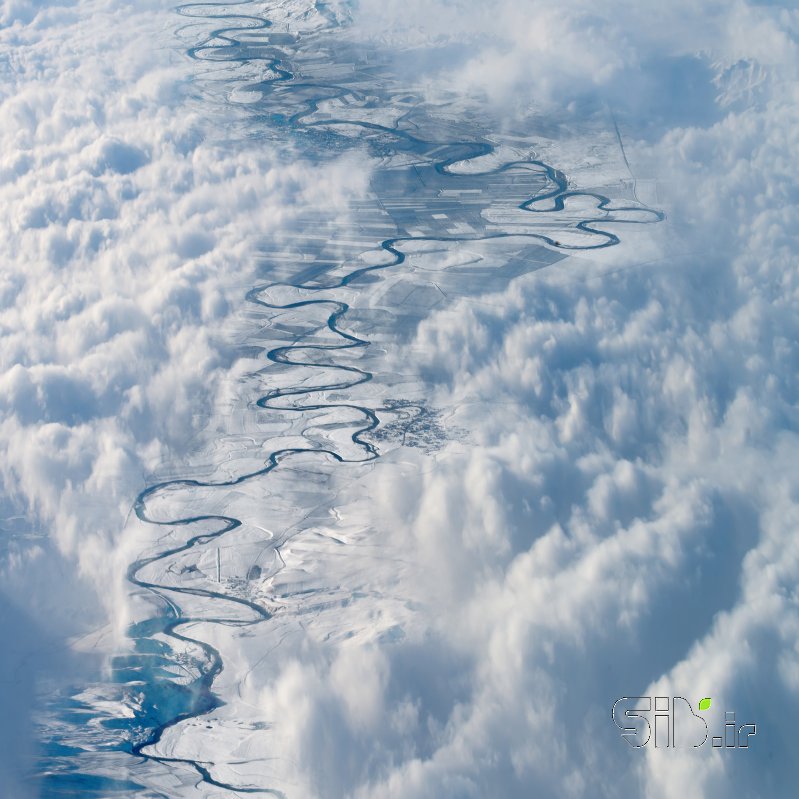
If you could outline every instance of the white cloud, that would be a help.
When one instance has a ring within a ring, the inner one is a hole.
[[[295,643],[263,669],[262,706],[285,744],[286,784],[297,778],[296,796],[454,797],[481,796],[727,796],[734,791],[763,796],[789,796],[793,785],[792,710],[799,698],[794,662],[799,642],[795,596],[799,551],[795,541],[797,356],[796,203],[796,11],[769,4],[591,7],[575,3],[557,11],[530,3],[507,13],[467,4],[404,5],[382,36],[389,43],[397,28],[412,47],[480,41],[458,67],[458,79],[446,85],[468,96],[499,79],[554,107],[560,93],[617,101],[635,176],[655,180],[670,221],[646,231],[647,266],[624,246],[606,262],[552,269],[518,279],[497,295],[461,300],[423,320],[412,341],[390,351],[386,372],[407,373],[410,351],[433,403],[448,413],[449,430],[469,430],[468,440],[449,444],[435,458],[396,450],[340,499],[339,516],[359,497],[371,497],[369,541],[378,551],[367,577],[343,567],[330,582],[353,580],[370,598],[336,610],[336,629],[360,639],[365,665],[382,652],[364,697],[363,723],[382,705],[382,723],[364,740],[336,678],[342,656],[349,660],[354,644],[327,639],[328,615],[304,625],[315,656]],[[661,693],[714,698],[713,724],[722,724],[725,709],[759,725],[750,753],[656,752],[635,759],[610,720],[611,705],[620,695]],[[648,106],[637,91],[651,85],[673,92],[689,79],[706,80],[712,108],[688,108],[673,96]],[[432,98],[452,76],[450,55],[428,69]],[[533,36],[517,21],[525,13],[552,36]],[[321,574],[341,561],[316,552]],[[398,622],[402,636],[387,634]]]
[[[3,589],[27,597],[28,612],[58,640],[104,621],[104,613],[122,614],[124,569],[112,570],[131,503],[150,470],[180,456],[201,424],[219,383],[234,359],[226,331],[254,267],[252,258],[258,238],[288,231],[299,211],[317,205],[316,188],[323,185],[330,219],[344,210],[347,196],[363,190],[365,174],[353,161],[314,167],[264,144],[227,148],[218,108],[208,107],[206,116],[187,90],[191,65],[174,54],[172,9],[160,3],[119,4],[101,1],[76,4],[4,3],[1,10],[0,163],[0,249],[4,255],[0,283],[0,446],[4,531]],[[11,528],[14,514],[21,514],[54,545],[32,546]],[[27,595],[41,573],[64,572],[47,589]],[[34,656],[25,649],[7,653],[8,668]],[[16,635],[13,613],[7,620],[9,636]]]
[[[264,719],[270,785],[289,786],[294,797],[651,796],[789,795],[791,711],[797,702],[796,521],[797,205],[797,11],[772,4],[700,4],[470,3],[361,3],[354,29],[396,48],[397,69],[412,65],[431,100],[453,91],[468,99],[490,92],[496,114],[536,105],[570,126],[608,101],[619,115],[634,174],[654,182],[670,217],[606,258],[529,274],[490,296],[460,299],[422,321],[409,344],[385,343],[385,373],[408,374],[408,351],[417,356],[415,388],[446,413],[448,430],[469,432],[434,455],[396,449],[366,474],[340,466],[335,520],[322,532],[344,536],[346,554],[314,525],[283,549],[287,566],[272,587],[313,578],[346,596],[293,618],[289,609],[252,642],[217,629],[227,662],[226,711]],[[97,6],[42,8],[22,3],[3,5],[4,40],[18,48],[7,62],[0,121],[4,253],[0,394],[4,489],[36,515],[87,576],[103,575],[109,552],[124,560],[116,538],[144,471],[182,449],[193,430],[230,365],[221,330],[236,301],[233,288],[258,236],[290,226],[297,209],[313,203],[321,185],[340,199],[364,189],[364,175],[350,163],[314,168],[278,160],[267,146],[227,148],[208,142],[208,124],[179,89],[186,70],[153,59],[149,11]],[[713,700],[760,726],[750,759],[651,752],[634,760],[610,720],[616,697],[657,691]],[[22,586],[42,551],[30,549],[29,564],[9,558],[8,585]],[[213,738],[215,768],[232,768],[241,752]],[[186,725],[163,744],[192,751],[198,731]],[[92,11],[91,37],[81,26]]]

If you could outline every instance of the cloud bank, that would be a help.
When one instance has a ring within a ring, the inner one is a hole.
[[[2,601],[3,665],[14,675],[22,662],[40,664],[41,638],[31,633],[36,623],[58,640],[123,615],[125,553],[120,548],[120,535],[132,501],[153,469],[180,457],[204,422],[218,385],[236,357],[225,330],[252,276],[255,242],[264,236],[280,237],[300,211],[316,205],[315,190],[324,189],[330,218],[342,209],[348,194],[361,192],[365,178],[351,163],[313,167],[265,145],[227,147],[218,108],[201,106],[188,91],[189,65],[174,53],[173,31],[179,20],[163,3],[57,3],[4,2],[0,14],[2,88],[0,97],[0,247],[4,258],[0,282],[0,415],[0,505],[4,519],[0,566],[4,591],[26,606],[24,611]],[[23,795],[14,773],[20,763],[13,758],[1,766],[3,795]]]
[[[798,692],[796,416],[797,310],[797,12],[785,4],[701,4],[472,3],[361,4],[352,24],[366,37],[382,39],[432,102],[454,93],[469,103],[485,94],[496,116],[539,107],[573,132],[611,110],[619,121],[635,179],[654,187],[670,221],[633,237],[604,260],[584,260],[517,279],[499,294],[457,301],[420,322],[408,347],[386,343],[385,370],[408,373],[408,351],[417,358],[416,389],[443,413],[455,440],[435,454],[395,449],[367,474],[341,480],[334,533],[349,523],[348,557],[301,534],[281,555],[290,569],[310,566],[349,595],[268,634],[268,659],[241,664],[242,700],[269,724],[270,778],[294,797],[727,796],[734,790],[765,797],[790,796],[796,775],[789,747]],[[4,566],[5,586],[18,596],[61,557],[74,558],[90,587],[128,554],[116,537],[146,471],[184,451],[231,365],[223,331],[259,235],[279,235],[314,198],[320,168],[278,158],[269,147],[214,145],[201,107],[182,90],[187,70],[153,45],[159,7],[3,5],[1,34],[9,51],[2,90],[3,296],[0,388],[3,490],[9,518],[21,511],[36,521],[56,545],[13,543]],[[620,738],[609,711],[620,695],[713,696],[716,723],[726,708],[759,725],[751,752],[632,752]],[[350,164],[325,166],[335,208],[364,189],[364,175]],[[32,592],[68,616],[81,600],[68,575],[62,585],[76,597],[65,607],[60,593]],[[560,168],[576,163],[564,149]]]
[[[796,251],[797,11],[778,4],[514,4],[500,7],[466,3],[361,5],[372,35],[401,45],[395,57],[422,65],[428,99],[490,90],[503,113],[534,103],[571,124],[609,105],[620,121],[633,175],[653,183],[670,220],[602,261],[573,263],[518,279],[499,294],[459,301],[421,322],[410,345],[389,351],[389,370],[409,371],[409,352],[417,360],[419,380],[452,429],[470,432],[434,456],[395,450],[344,496],[337,513],[343,519],[362,495],[373,499],[368,531],[356,543],[379,551],[365,576],[358,552],[347,574],[369,598],[334,610],[273,653],[260,693],[250,695],[273,720],[295,796],[422,797],[535,796],[790,796],[797,775],[790,749],[797,694],[796,517],[797,294]],[[750,752],[630,750],[610,718],[614,700],[625,695],[713,696],[712,725],[723,726],[725,709],[759,725]],[[331,554],[317,569],[324,575],[340,561]]]

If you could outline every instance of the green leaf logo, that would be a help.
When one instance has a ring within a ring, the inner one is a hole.
[[[711,705],[711,698],[707,697],[700,700],[698,707],[700,711],[704,711],[710,709]]]

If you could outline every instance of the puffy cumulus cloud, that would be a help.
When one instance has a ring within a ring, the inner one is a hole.
[[[131,4],[100,3],[3,3],[2,15],[3,82],[0,91],[0,244],[4,262],[0,279],[0,433],[3,513],[27,513],[32,526],[49,533],[57,548],[47,548],[48,557],[72,559],[107,604],[118,594],[110,586],[124,578],[124,566],[109,574],[116,540],[146,471],[179,453],[197,429],[232,358],[222,327],[242,301],[257,238],[289,230],[299,211],[316,206],[321,186],[330,220],[345,211],[347,197],[364,189],[366,173],[351,161],[311,166],[265,145],[226,147],[217,109],[208,108],[208,117],[188,93],[189,63],[175,56],[171,29],[178,25],[171,9],[157,2]],[[32,597],[48,624],[69,630],[77,623],[65,594],[79,594],[67,578],[63,588]],[[27,549],[18,535],[7,545],[20,556],[3,561],[6,584],[22,584],[41,568],[42,550]]]
[[[763,79],[763,70],[776,69],[778,81],[794,78],[795,18],[791,4],[732,2],[619,2],[607,5],[571,0],[554,4],[545,0],[480,4],[467,0],[437,0],[431,3],[360,0],[355,18],[361,31],[380,41],[412,79],[431,97],[451,97],[453,93],[472,98],[479,97],[489,109],[544,107],[548,113],[570,110],[575,121],[606,104],[655,136],[678,124],[706,124],[718,116],[716,80],[723,74],[751,97],[751,89]]]
[[[433,456],[401,451],[385,457],[351,496],[371,496],[376,539],[387,548],[368,582],[381,597],[396,596],[416,609],[403,623],[403,635],[367,635],[368,623],[337,608],[342,629],[349,623],[366,638],[348,687],[337,677],[352,659],[353,639],[275,655],[261,697],[301,781],[298,796],[419,797],[555,797],[791,796],[794,790],[793,721],[799,702],[799,633],[796,475],[799,330],[797,207],[797,11],[791,7],[738,2],[721,9],[713,4],[596,8],[591,13],[623,33],[622,59],[656,41],[658,57],[675,60],[692,51],[707,52],[714,106],[699,119],[665,117],[654,141],[647,119],[628,117],[629,130],[647,137],[627,146],[635,174],[656,178],[669,221],[647,232],[660,255],[641,266],[622,243],[617,260],[577,265],[574,261],[516,280],[500,294],[460,302],[425,319],[395,365],[407,371],[411,351],[435,404],[448,410],[452,429],[470,433]],[[629,749],[611,719],[612,703],[624,695],[682,695],[693,702],[711,696],[710,734],[720,734],[726,710],[759,729],[749,751]],[[487,16],[490,10],[467,3],[443,5],[442,40],[480,29],[459,11]],[[421,13],[395,20],[412,43],[415,32],[428,41]],[[566,4],[557,24],[568,25],[571,13],[589,17],[586,5]],[[582,92],[580,81],[562,71],[558,79]],[[358,703],[349,695],[363,684]]]
[[[127,548],[119,540],[132,502],[151,469],[181,454],[213,404],[214,394],[234,355],[224,330],[251,280],[256,241],[290,229],[298,212],[316,206],[322,190],[329,220],[345,212],[347,197],[365,186],[365,172],[352,162],[311,166],[265,145],[226,147],[221,109],[198,107],[188,93],[189,65],[174,56],[172,9],[157,2],[119,3],[3,3],[0,13],[0,198],[0,251],[0,451],[0,594],[0,617],[2,702],[9,719],[0,732],[0,794],[22,798],[34,790],[24,774],[34,749],[28,736],[37,680],[68,680],[79,667],[82,681],[96,668],[69,655],[64,640],[110,620],[125,621]]]
[[[634,173],[657,179],[669,223],[648,229],[647,266],[622,247],[619,261],[564,265],[516,280],[499,294],[460,302],[424,320],[393,367],[407,373],[407,352],[414,352],[431,404],[446,409],[451,429],[470,432],[434,456],[398,449],[338,496],[344,508],[371,499],[369,534],[336,559],[317,548],[315,568],[335,585],[363,584],[361,595],[308,613],[294,638],[278,630],[267,659],[243,665],[242,698],[272,725],[287,793],[295,797],[555,797],[790,795],[795,779],[791,722],[799,700],[796,525],[797,285],[796,148],[797,11],[773,3],[588,5],[577,1],[560,4],[381,4],[385,37],[414,51],[432,97],[443,85],[469,96],[488,88],[503,103],[606,101],[619,105]],[[278,164],[267,149],[214,147],[204,121],[179,91],[183,71],[153,58],[151,9],[95,5],[47,7],[20,2],[3,5],[4,42],[13,47],[2,89],[3,286],[0,393],[4,491],[33,511],[64,553],[77,559],[85,576],[101,575],[143,471],[183,446],[228,363],[217,333],[231,309],[231,290],[258,234],[277,234],[322,184],[340,196],[363,187],[360,172],[337,164],[311,177],[301,163]],[[610,708],[620,695],[713,696],[712,725],[729,709],[759,726],[750,752],[629,750],[611,721]],[[57,605],[64,592],[40,590],[57,557],[40,546],[7,556],[2,580],[16,594]],[[1,606],[2,634],[33,629],[9,606]],[[377,6],[363,2],[355,23],[367,26]]]
[[[774,745],[790,728],[775,712],[759,716],[750,696],[766,689],[784,709],[797,701],[790,665],[797,642],[788,585],[797,575],[790,523],[768,529],[789,510],[782,487],[797,441],[774,422],[786,401],[749,369],[725,302],[710,315],[691,264],[667,272],[629,271],[583,284],[555,272],[520,281],[475,309],[458,306],[423,323],[414,348],[438,381],[437,403],[457,409],[451,423],[470,432],[471,441],[450,444],[436,457],[405,455],[384,462],[352,494],[370,492],[380,542],[388,552],[369,586],[412,602],[417,611],[403,622],[404,639],[360,644],[360,669],[350,669],[351,691],[364,691],[360,725],[353,723],[353,705],[335,677],[353,644],[294,654],[264,691],[262,704],[308,787],[306,795],[367,796],[559,796],[675,795],[693,786],[700,796],[721,796],[745,780],[757,792],[766,745],[788,772],[790,757]],[[618,696],[656,694],[707,696],[761,725],[761,738],[751,760],[716,763],[707,749],[682,761],[654,757],[645,774],[611,721],[610,709]],[[708,345],[711,323],[728,328],[720,351]],[[469,338],[477,329],[480,345],[471,350],[450,347],[453,336]],[[727,346],[740,366],[715,363]],[[340,624],[366,625],[355,613]],[[758,339],[746,339],[752,351],[763,351]],[[359,676],[365,665],[374,671],[368,681]],[[277,712],[276,701],[296,712]],[[674,671],[666,688],[661,676]]]

